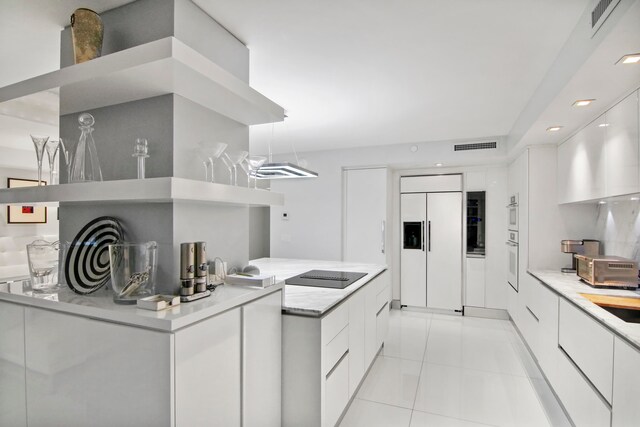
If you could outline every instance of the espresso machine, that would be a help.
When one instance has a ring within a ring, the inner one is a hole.
[[[570,253],[572,258],[572,263],[571,267],[565,267],[560,270],[564,273],[576,273],[577,269],[577,261],[575,257],[576,254],[597,257],[600,252],[600,241],[596,240],[585,239],[581,240],[561,240],[561,251],[564,253]]]

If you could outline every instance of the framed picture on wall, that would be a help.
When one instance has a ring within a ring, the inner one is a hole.
[[[27,205],[7,205],[7,222],[10,224],[42,224],[47,222],[47,209],[45,206]],[[7,180],[7,188],[17,188],[34,186],[38,186],[38,180],[33,180],[9,178]],[[47,185],[45,181],[42,181],[43,185]]]

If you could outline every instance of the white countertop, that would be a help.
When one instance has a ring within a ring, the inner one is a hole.
[[[622,320],[580,295],[578,293],[631,297],[640,298],[640,292],[627,290],[595,288],[583,283],[575,273],[562,273],[558,271],[532,270],[528,272],[548,287],[553,290],[588,314],[596,320],[623,338],[631,344],[640,349],[640,324],[628,323]]]
[[[288,314],[293,314],[320,317],[338,304],[348,296],[356,291],[375,277],[388,268],[384,265],[347,262],[272,258],[263,258],[250,261],[250,264],[258,267],[262,274],[275,275],[278,282],[314,269],[321,270],[332,270],[367,273],[365,276],[344,289],[337,289],[289,285],[285,285],[283,311]]]
[[[222,285],[217,287],[210,297],[187,303],[182,303],[176,307],[160,311],[141,310],[134,305],[125,305],[115,304],[112,299],[112,291],[105,287],[92,294],[86,296],[78,295],[65,286],[60,288],[57,292],[49,294],[33,294],[29,288],[24,288],[22,282],[0,284],[0,301],[15,303],[33,307],[133,326],[169,332],[175,331],[191,324],[244,304],[283,288],[282,283],[264,289],[253,287],[234,285]]]

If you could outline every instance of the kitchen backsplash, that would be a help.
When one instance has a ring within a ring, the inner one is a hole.
[[[630,201],[610,202],[606,204],[598,205],[597,213],[596,228],[599,234],[597,238],[601,241],[604,247],[604,254],[619,256],[636,260],[640,262],[640,201]]]

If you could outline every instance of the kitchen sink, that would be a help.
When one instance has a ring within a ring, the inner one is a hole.
[[[581,293],[580,295],[586,298],[595,304],[624,321],[630,323],[640,323],[640,298],[636,297],[624,297],[604,295],[586,294]]]
[[[597,304],[602,308],[624,321],[630,323],[640,323],[640,310],[635,309],[621,308],[612,307],[604,306]]]

